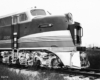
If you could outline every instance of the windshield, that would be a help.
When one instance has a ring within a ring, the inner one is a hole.
[[[46,15],[46,12],[42,9],[34,9],[36,10],[31,10],[31,14],[34,16],[39,15]]]

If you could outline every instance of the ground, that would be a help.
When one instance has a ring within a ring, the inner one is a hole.
[[[87,53],[90,64],[90,67],[89,68],[95,69],[99,69],[100,71],[100,50],[98,49],[89,49],[85,51]]]

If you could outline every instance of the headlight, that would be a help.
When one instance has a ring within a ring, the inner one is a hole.
[[[67,19],[69,24],[74,24],[73,17],[71,13],[69,13],[65,14],[65,15]]]

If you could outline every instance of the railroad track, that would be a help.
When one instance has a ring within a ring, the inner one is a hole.
[[[76,75],[81,75],[85,77],[89,77],[100,78],[100,71],[99,70],[87,69],[79,70],[81,69],[74,69],[68,68],[70,69],[63,69],[60,68],[56,69],[50,69],[51,71],[65,74]],[[43,69],[42,68],[42,70],[43,70]]]
[[[100,70],[92,69],[80,69],[82,70],[78,69],[70,68],[65,69],[57,68],[56,69],[52,68],[46,68],[42,67],[38,68],[31,68],[33,67],[29,68],[27,68],[20,66],[22,67],[10,66],[11,67],[7,66],[8,68],[19,69],[20,69],[20,70],[24,68],[25,69],[27,70],[25,71],[30,71],[34,70],[32,71],[37,70],[41,70],[39,71],[44,72],[48,70],[52,73],[52,72],[62,74],[68,75],[67,78],[69,77],[70,78],[79,78],[83,80],[96,80],[100,80]],[[86,78],[87,78],[88,79],[86,79]]]

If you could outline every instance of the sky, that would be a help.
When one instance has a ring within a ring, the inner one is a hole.
[[[47,10],[51,13],[53,14],[51,15],[56,14],[64,14],[70,12],[72,13],[74,21],[80,22],[82,27],[83,27],[83,33],[82,42],[82,46],[91,46],[89,45],[99,46],[100,48],[100,37],[99,39],[100,33],[100,8],[99,10],[100,6],[100,0],[0,0],[0,16],[3,16],[9,14],[14,13],[18,11],[25,10],[29,9],[35,6],[37,6],[37,8],[43,8]]]

